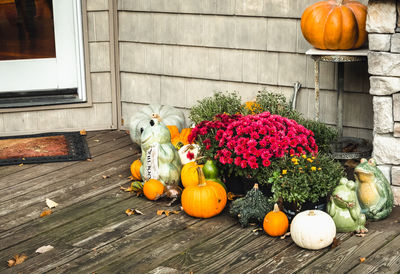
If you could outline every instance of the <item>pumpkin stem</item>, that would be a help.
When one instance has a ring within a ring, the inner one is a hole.
[[[275,202],[273,211],[276,213],[280,211],[279,207],[277,203],[276,204]]]
[[[154,113],[151,115],[153,116],[151,117],[157,119],[160,123],[161,121],[162,120],[160,115],[155,113]]]
[[[205,181],[205,177],[203,171],[201,167],[197,167],[198,179],[198,186],[204,186],[206,185]]]
[[[336,0],[338,6],[341,6],[342,5],[344,0]]]
[[[316,215],[314,211],[315,210],[310,210],[308,214],[310,216],[315,216]]]

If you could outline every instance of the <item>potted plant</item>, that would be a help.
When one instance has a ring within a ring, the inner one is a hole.
[[[300,156],[296,155],[285,156],[277,161],[274,172],[269,181],[272,185],[271,190],[273,194],[274,200],[280,200],[283,204],[283,209],[290,219],[296,214],[301,211],[309,209],[316,209],[325,210],[326,202],[327,197],[339,183],[340,179],[345,175],[344,169],[340,163],[332,159],[329,155],[323,154],[319,154],[315,156],[304,154]]]
[[[230,177],[235,176],[247,180],[253,180],[249,185],[251,188],[254,182],[264,185],[268,185],[268,180],[275,168],[275,161],[287,155],[302,155],[303,153],[316,154],[318,150],[312,132],[303,126],[298,124],[293,120],[277,115],[272,115],[268,112],[265,112],[257,114],[244,116],[240,114],[229,115],[227,114],[217,114],[212,121],[203,121],[196,126],[189,137],[189,141],[195,141],[202,146],[201,154],[207,157],[211,157],[215,159],[226,180],[226,186],[230,189],[231,185]]]

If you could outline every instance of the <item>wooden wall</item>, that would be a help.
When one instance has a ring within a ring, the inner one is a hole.
[[[296,107],[309,118],[314,116],[313,94],[314,80],[314,67],[312,59],[304,54],[311,47],[303,38],[300,27],[300,18],[303,10],[316,0],[156,0],[118,0],[118,15],[120,70],[120,88],[122,103],[122,119],[127,122],[130,116],[143,105],[154,102],[171,105],[187,110],[199,99],[210,95],[215,91],[238,91],[245,100],[254,98],[257,91],[262,89],[281,93],[290,98],[293,92],[293,84],[298,80],[302,85]],[[345,80],[344,135],[371,138],[372,134],[372,100],[369,94],[369,83],[366,63],[354,63],[345,65]],[[336,117],[336,65],[329,63],[321,63],[321,120],[334,126]]]

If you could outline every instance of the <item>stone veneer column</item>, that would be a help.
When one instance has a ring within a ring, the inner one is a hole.
[[[374,120],[373,155],[377,162],[378,166],[384,173],[391,183],[395,199],[395,204],[400,205],[400,33],[395,33],[398,22],[398,16],[396,6],[400,7],[400,0],[370,0],[368,4],[367,28],[369,42],[368,69],[371,75],[370,80],[370,92],[373,96]]]

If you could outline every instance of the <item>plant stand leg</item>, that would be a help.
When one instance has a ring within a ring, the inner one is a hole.
[[[337,99],[337,128],[339,137],[343,137],[343,107],[344,87],[344,63],[339,61],[338,66],[338,75],[337,88],[338,92]]]

